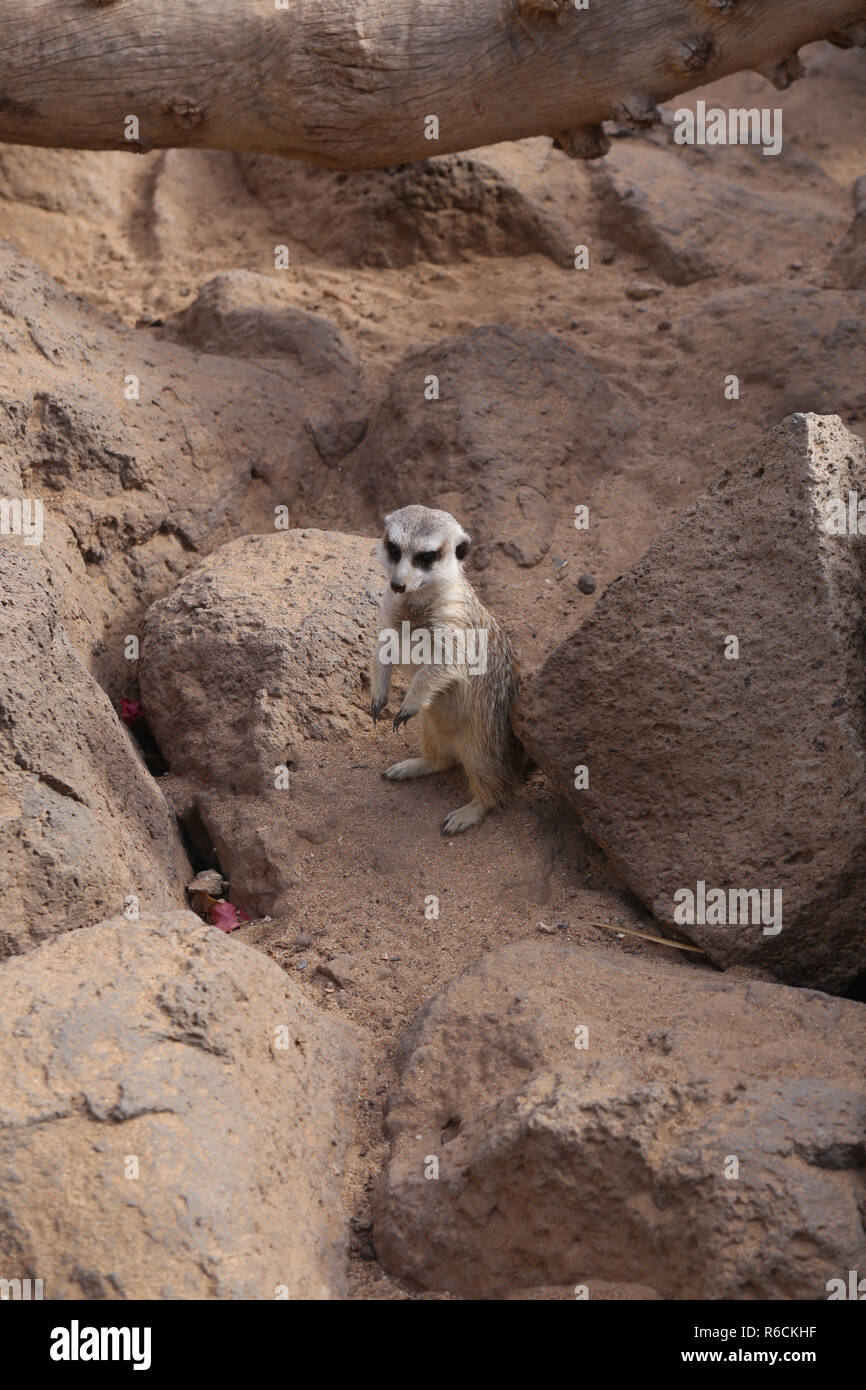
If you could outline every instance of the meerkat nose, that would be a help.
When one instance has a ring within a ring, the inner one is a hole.
[[[401,593],[405,592],[406,584],[398,584],[391,580],[391,589],[396,593]]]

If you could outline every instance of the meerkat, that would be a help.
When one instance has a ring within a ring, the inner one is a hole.
[[[461,764],[467,776],[472,799],[446,816],[440,829],[449,837],[478,824],[489,810],[503,805],[514,790],[522,762],[522,748],[512,730],[509,716],[519,688],[516,664],[510,643],[490,613],[484,608],[465,576],[462,566],[471,544],[469,535],[450,513],[413,504],[388,514],[376,553],[389,582],[382,599],[379,632],[371,670],[371,714],[375,724],[387,702],[393,664],[408,665],[414,674],[393,723],[394,731],[414,717],[420,716],[422,755],[394,763],[381,776],[394,781],[426,776]]]

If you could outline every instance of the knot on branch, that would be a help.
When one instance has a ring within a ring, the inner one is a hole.
[[[866,22],[858,22],[850,25],[843,29],[830,33],[827,37],[829,42],[843,49],[855,47],[866,47]]]
[[[569,158],[592,159],[601,157],[607,153],[610,147],[610,139],[601,125],[578,127],[570,131],[563,131],[552,136],[554,148],[563,151]]]
[[[696,35],[688,38],[676,44],[672,56],[674,64],[679,70],[688,73],[700,73],[717,62],[720,56],[719,45],[713,35]]]
[[[799,57],[798,53],[794,52],[776,64],[770,64],[757,69],[760,74],[768,79],[779,90],[786,90],[794,81],[798,80],[806,75],[806,70]]]
[[[567,11],[571,5],[571,0],[516,0],[516,7],[519,12],[530,20],[538,20],[544,18],[552,18],[558,26],[564,23]]]
[[[662,113],[652,97],[643,93],[636,93],[630,95],[619,102],[614,109],[614,119],[623,124],[633,129],[641,129],[662,123]]]
[[[202,124],[205,118],[204,112],[198,103],[194,99],[186,97],[171,97],[162,103],[160,109],[163,114],[170,116],[184,129],[193,129]]]

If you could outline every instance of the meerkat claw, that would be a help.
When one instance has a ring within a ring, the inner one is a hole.
[[[473,801],[453,811],[446,816],[441,826],[442,834],[448,836],[458,834],[479,823],[484,817],[486,812],[484,807],[477,801]]]
[[[394,717],[393,726],[394,731],[398,730],[401,724],[406,723],[413,717],[413,712],[406,712],[402,710]]]

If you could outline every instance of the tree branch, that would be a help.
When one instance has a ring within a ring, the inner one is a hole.
[[[159,0],[3,0],[0,9],[0,141],[85,149],[218,148],[281,154],[347,170],[374,167],[546,133],[570,153],[591,158],[606,148],[600,122],[613,117],[644,125],[657,118],[656,103],[740,69],[758,69],[783,88],[798,75],[797,48],[822,37],[844,46],[866,42],[866,0],[589,0],[585,10],[570,0]],[[427,138],[432,116],[438,121],[438,139]]]

